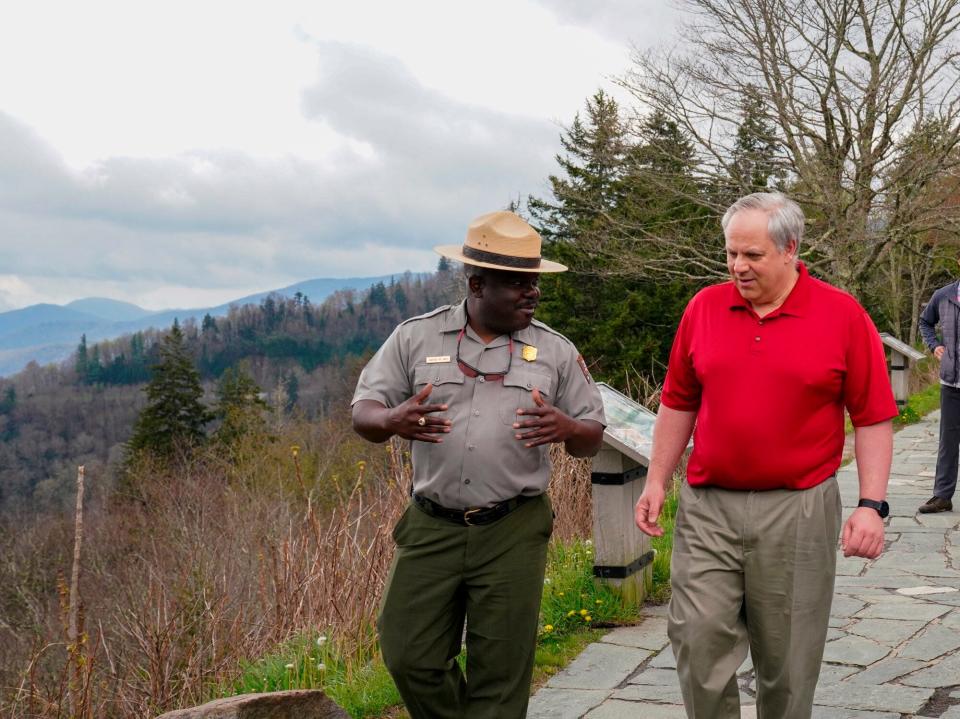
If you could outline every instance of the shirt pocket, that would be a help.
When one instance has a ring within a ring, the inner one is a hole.
[[[518,420],[516,413],[517,409],[523,409],[534,408],[536,405],[532,397],[532,390],[537,387],[545,401],[552,404],[554,395],[553,378],[549,375],[527,369],[513,369],[503,378],[504,392],[504,399],[499,404],[499,417],[503,424],[511,425]]]
[[[433,388],[425,404],[452,404],[457,397],[464,382],[464,376],[455,364],[445,364],[417,365],[414,369],[414,392],[419,393],[427,383],[433,384]]]

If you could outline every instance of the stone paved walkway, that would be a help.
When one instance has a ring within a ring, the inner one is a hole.
[[[936,458],[939,411],[896,434],[889,497],[891,508],[885,553],[875,561],[840,558],[828,638],[813,714],[814,719],[902,719],[918,716],[960,719],[960,511],[931,515],[917,515],[914,510],[931,495]],[[673,657],[667,638],[665,607],[648,607],[639,626],[616,629],[592,645],[532,697],[528,718],[535,719],[685,719]],[[756,717],[752,669],[748,658],[740,673],[742,717]],[[854,463],[841,470],[839,476],[846,516],[859,498]]]

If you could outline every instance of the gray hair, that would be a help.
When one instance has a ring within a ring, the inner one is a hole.
[[[768,232],[772,240],[781,253],[786,250],[791,239],[796,241],[795,251],[798,256],[804,229],[804,215],[798,204],[780,192],[759,192],[744,196],[734,202],[726,211],[720,223],[725,232],[733,215],[742,210],[761,210],[768,214]]]

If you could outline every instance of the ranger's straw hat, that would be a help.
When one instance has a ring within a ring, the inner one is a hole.
[[[541,237],[530,225],[517,215],[508,211],[497,211],[480,216],[471,222],[463,245],[443,245],[433,248],[442,256],[473,266],[511,271],[543,273],[567,271],[567,266],[541,258]]]

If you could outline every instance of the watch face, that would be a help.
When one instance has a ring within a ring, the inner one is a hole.
[[[889,514],[889,504],[885,501],[881,501],[879,511],[881,518],[886,518]]]

